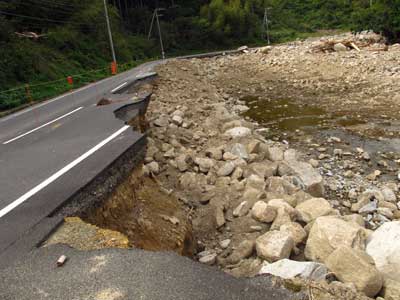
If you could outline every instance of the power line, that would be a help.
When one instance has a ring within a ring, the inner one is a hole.
[[[86,23],[75,22],[71,21],[54,20],[52,19],[42,18],[30,16],[23,15],[0,11],[0,14],[17,17],[29,19],[34,20],[50,22],[56,23],[71,24],[82,25],[86,25]]]

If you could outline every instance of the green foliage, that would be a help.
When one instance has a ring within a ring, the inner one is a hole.
[[[145,0],[109,0],[109,12],[117,58],[120,64],[160,56],[158,29],[155,23],[149,38],[147,37],[155,8],[167,8],[160,12],[161,31],[167,55],[173,55],[236,47],[243,44],[257,45],[266,43],[264,18],[265,8],[268,8],[268,24],[271,41],[275,43],[291,40],[314,34],[319,30],[334,29],[373,30],[384,34],[392,41],[400,41],[400,0],[372,0],[372,7],[370,0]],[[64,84],[48,86],[48,92],[42,89],[33,93],[34,100],[52,96],[58,92],[65,92],[65,76],[86,73],[91,70],[107,68],[111,60],[111,55],[104,14],[103,0],[22,0],[0,1],[0,92],[5,90],[28,83],[32,85],[42,82],[58,80]],[[6,109],[25,102],[18,93],[8,98],[3,95],[0,99],[0,109]],[[23,37],[16,34],[31,31],[43,36],[37,39]],[[106,74],[99,75],[81,81],[85,82],[106,76]]]

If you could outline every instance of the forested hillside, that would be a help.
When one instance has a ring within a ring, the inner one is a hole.
[[[122,63],[160,55],[157,31],[155,26],[150,41],[147,37],[155,8],[166,8],[160,14],[161,28],[167,55],[234,47],[244,44],[261,44],[266,42],[264,17],[267,10],[268,16],[271,42],[279,42],[295,38],[303,33],[311,33],[320,29],[373,29],[385,33],[392,41],[400,38],[400,0],[327,0],[176,0],[160,1],[130,0],[108,0],[108,6],[118,62]],[[57,79],[64,76],[107,66],[111,60],[110,48],[107,33],[103,0],[0,0],[0,91],[29,82],[38,82]]]

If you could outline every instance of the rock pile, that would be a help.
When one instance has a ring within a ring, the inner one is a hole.
[[[168,62],[158,70],[160,77],[150,108],[151,126],[147,155],[145,159],[144,173],[155,176],[165,190],[169,191],[192,209],[191,214],[199,261],[209,265],[216,265],[234,276],[253,276],[257,274],[271,274],[285,278],[298,277],[309,280],[325,280],[336,286],[340,281],[346,288],[356,290],[372,298],[380,293],[387,300],[400,299],[399,286],[400,254],[400,222],[394,221],[400,217],[395,190],[391,185],[376,189],[353,194],[353,202],[343,206],[328,198],[326,191],[330,189],[318,167],[319,161],[302,161],[303,154],[286,144],[264,139],[259,124],[245,119],[239,114],[247,109],[242,101],[228,94],[213,81],[222,67],[226,71],[226,61],[240,60],[250,55],[261,55],[250,53],[219,59],[179,61]],[[335,156],[345,155],[337,149]],[[385,236],[393,242],[389,243],[384,242]]]

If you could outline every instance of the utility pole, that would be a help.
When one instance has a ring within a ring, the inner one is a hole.
[[[115,53],[113,40],[112,36],[110,23],[109,18],[107,5],[106,0],[103,0],[104,2],[105,15],[106,19],[107,26],[109,38],[110,44],[110,46],[112,54],[113,63],[117,64],[116,63],[116,57]]]
[[[269,25],[268,12],[268,11],[272,8],[265,8],[264,12],[263,29],[263,38],[265,38],[265,34],[266,32],[267,42],[269,46],[270,44]]]
[[[163,42],[162,37],[161,29],[159,19],[160,16],[163,16],[158,14],[159,10],[160,11],[166,10],[162,8],[156,8],[154,11],[152,18],[151,24],[148,36],[148,39],[150,39],[153,28],[154,21],[156,18],[158,29],[160,44],[161,49],[162,59],[165,59],[165,55]]]

